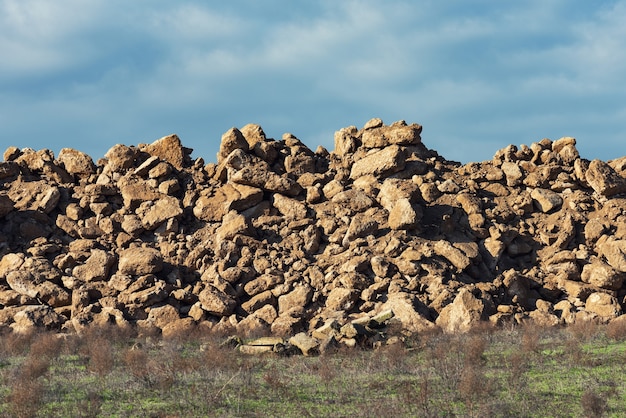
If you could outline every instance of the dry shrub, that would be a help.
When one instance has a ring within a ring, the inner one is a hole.
[[[89,360],[88,367],[90,371],[94,372],[100,376],[106,376],[112,371],[115,363],[114,350],[109,340],[100,336],[88,340],[87,345]]]
[[[611,321],[606,327],[606,336],[611,339],[618,341],[622,341],[626,340],[626,321],[621,320],[619,321]]]
[[[581,398],[581,404],[585,417],[599,417],[603,416],[607,409],[607,403],[605,399],[601,396],[591,389],[587,389],[583,394]]]
[[[329,384],[336,378],[337,374],[337,367],[332,363],[333,358],[328,358],[323,356],[319,358],[319,362],[313,364],[312,367],[321,380],[325,384]]]
[[[535,326],[530,325],[524,327],[521,339],[521,346],[523,351],[527,353],[534,353],[538,352],[540,348],[539,344],[540,340],[540,332],[539,328]]]
[[[29,381],[33,381],[44,375],[48,372],[50,364],[50,359],[45,357],[41,357],[29,355],[24,361],[19,370],[19,374],[18,379]]]
[[[568,327],[568,330],[572,337],[576,339],[581,342],[585,342],[589,341],[594,338],[598,334],[600,329],[598,323],[593,320],[588,320],[586,321],[582,320],[576,322]]]
[[[2,343],[2,351],[8,356],[17,356],[22,355],[28,351],[31,345],[32,340],[35,334],[31,333],[16,333],[8,332],[7,334],[3,335],[0,339]]]
[[[380,351],[384,358],[387,372],[394,372],[401,373],[407,371],[407,350],[403,343],[398,342],[394,344],[389,345],[385,345]]]
[[[60,354],[63,342],[58,335],[50,333],[45,333],[41,334],[38,334],[33,337],[30,349],[29,356],[34,357],[44,357],[48,359],[52,359],[57,358]]]
[[[468,365],[479,366],[485,364],[485,357],[484,353],[487,345],[484,337],[482,334],[474,334],[470,335],[465,345],[465,364]]]
[[[565,339],[563,347],[565,354],[570,357],[575,364],[582,364],[585,357],[585,354],[581,345],[581,341],[573,337]]]
[[[432,392],[430,379],[426,376],[422,376],[420,380],[416,382],[408,381],[404,381],[399,387],[399,395],[405,405],[411,410],[416,410],[418,416],[427,417],[434,416],[433,411],[431,411],[431,400]]]
[[[218,341],[212,340],[203,344],[201,348],[202,352],[200,358],[201,366],[207,370],[216,371],[224,371],[228,372],[237,370],[241,367],[239,363],[240,357],[236,349],[229,346],[220,344]]]
[[[85,400],[81,401],[78,408],[81,412],[81,417],[86,418],[96,417],[101,416],[101,410],[103,402],[102,396],[96,392],[89,391]]]
[[[148,376],[148,356],[145,350],[142,348],[133,347],[133,348],[126,350],[123,357],[123,361],[125,366],[132,376],[138,379],[146,379]]]
[[[272,390],[277,391],[285,388],[286,385],[279,373],[274,366],[266,370],[262,377],[264,381]]]
[[[513,387],[518,389],[526,386],[526,380],[524,379],[524,375],[529,369],[529,360],[527,354],[521,351],[514,351],[509,357],[509,369],[511,378],[510,382]]]
[[[35,416],[41,405],[43,394],[43,384],[39,381],[26,378],[18,378],[13,384],[8,399],[8,407],[10,412],[10,416],[20,418],[27,418]]]
[[[464,400],[475,400],[481,398],[489,393],[489,383],[482,369],[482,368],[469,365],[462,370],[457,386],[459,393]]]

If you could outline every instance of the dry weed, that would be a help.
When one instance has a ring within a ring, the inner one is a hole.
[[[581,398],[581,404],[585,417],[592,418],[599,417],[603,416],[607,409],[607,403],[605,399],[600,395],[591,389],[587,389],[583,394]]]
[[[97,336],[87,341],[89,361],[88,367],[90,371],[94,372],[102,377],[108,375],[113,369],[115,364],[114,349],[109,340],[99,336]]]
[[[43,386],[40,381],[27,378],[18,378],[13,384],[8,399],[8,405],[11,416],[18,418],[29,418],[35,416],[41,405],[43,394]]]

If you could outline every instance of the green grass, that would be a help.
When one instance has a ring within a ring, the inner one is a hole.
[[[574,329],[521,329],[491,330],[456,336],[437,334],[415,336],[403,344],[369,351],[341,349],[337,354],[314,357],[247,356],[219,346],[220,339],[213,336],[197,336],[192,340],[176,340],[151,343],[140,338],[107,337],[108,345],[93,336],[65,338],[60,345],[47,336],[36,335],[18,345],[11,335],[3,335],[0,350],[0,416],[77,417],[176,417],[235,416],[240,417],[273,416],[293,417],[404,416],[548,417],[623,416],[626,409],[626,335],[608,337],[601,325],[582,334]],[[140,348],[130,349],[137,340],[143,343]]]

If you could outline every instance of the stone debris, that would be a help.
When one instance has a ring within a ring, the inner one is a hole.
[[[351,125],[335,133],[335,151],[308,149],[297,137],[286,133],[280,140],[268,139],[260,126],[251,124],[224,133],[215,164],[194,159],[175,134],[149,144],[113,146],[97,163],[80,151],[64,148],[56,158],[50,150],[8,147],[0,166],[0,328],[23,333],[38,327],[79,333],[91,324],[112,324],[159,330],[166,336],[201,324],[205,329],[228,330],[239,335],[275,335],[274,341],[241,344],[242,352],[283,352],[293,349],[310,356],[340,346],[375,346],[383,341],[391,325],[407,335],[440,328],[447,332],[464,332],[484,322],[496,324],[535,322],[547,326],[590,320],[608,322],[622,317],[626,294],[626,159],[587,161],[578,154],[575,138],[544,139],[529,146],[509,146],[496,152],[492,160],[462,165],[445,159],[422,143],[420,125],[371,119],[361,130]]]

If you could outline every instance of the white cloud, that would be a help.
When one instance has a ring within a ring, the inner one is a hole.
[[[203,155],[214,156],[217,145],[205,138],[216,138],[233,124],[259,122],[272,137],[289,130],[314,148],[319,143],[332,144],[332,130],[348,125],[362,123],[377,115],[389,122],[400,119],[423,124],[427,145],[444,148],[466,159],[488,159],[498,147],[532,138],[568,129],[578,132],[607,132],[595,147],[622,147],[615,139],[624,129],[623,107],[626,81],[626,2],[572,4],[564,0],[535,0],[527,2],[480,2],[344,1],[303,2],[234,0],[230,2],[89,0],[0,0],[0,49],[9,57],[0,68],[0,105],[3,128],[23,135],[25,141],[37,137],[30,121],[35,114],[38,126],[50,126],[50,137],[68,135],[60,126],[70,127],[75,132],[89,132],[88,126],[106,126],[102,138],[139,137],[142,130],[152,133],[188,132],[183,141]],[[24,104],[17,108],[9,102]]]
[[[87,3],[76,0],[62,0],[51,2],[43,0],[1,0],[0,5],[0,48],[3,52],[3,63],[0,67],[0,75],[18,79],[33,75],[44,76],[51,71],[57,71],[70,68],[91,58],[94,54],[85,43],[80,39],[80,35],[96,22],[99,14],[99,1]]]

